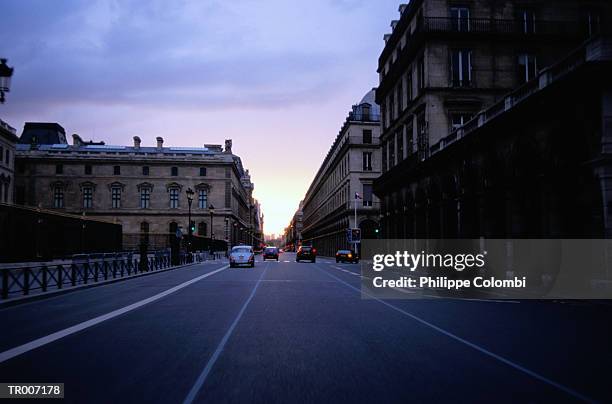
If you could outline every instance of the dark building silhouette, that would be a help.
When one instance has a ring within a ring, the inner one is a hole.
[[[609,1],[475,1],[458,4],[450,1],[416,0],[400,7],[401,20],[392,22],[393,33],[385,37],[386,45],[379,59],[380,84],[376,95],[382,111],[382,176],[375,181],[374,190],[381,200],[382,236],[388,238],[431,237],[491,237],[604,236],[612,230],[607,220],[608,189],[606,169],[607,153],[607,136],[611,136],[609,74],[604,73],[610,66],[610,44],[602,30],[612,14]]]

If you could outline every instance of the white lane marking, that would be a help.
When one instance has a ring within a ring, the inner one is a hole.
[[[268,268],[267,264],[258,281],[255,285],[251,293],[241,308],[233,322],[223,337],[215,351],[209,360],[185,399],[182,404],[189,404],[193,402],[205,382],[213,367],[219,357],[250,302],[253,298]]]
[[[357,288],[318,267],[316,268],[320,271],[335,279],[339,282],[359,293],[362,293],[384,305],[420,323],[433,329],[446,336],[470,347],[515,369],[558,389],[580,400],[591,403],[596,403],[597,401],[574,390],[550,379],[540,374],[488,350],[480,346],[441,328],[421,318]]]
[[[163,298],[175,292],[222,271],[230,267],[227,265],[218,269],[190,280],[150,297],[124,307],[94,318],[40,338],[0,353],[0,363],[35,349],[51,343],[65,337],[121,315]]]

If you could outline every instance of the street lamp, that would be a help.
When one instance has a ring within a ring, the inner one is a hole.
[[[194,191],[190,188],[189,187],[186,191],[187,198],[188,204],[188,224],[189,228],[188,233],[189,252],[191,252],[192,248],[192,238],[193,232],[191,220],[191,208],[193,200],[194,195]]]
[[[8,59],[0,59],[0,103],[4,103],[5,99],[4,93],[10,91],[10,87],[11,79],[13,72],[13,68],[8,67],[6,63]]]
[[[214,232],[213,221],[214,207],[211,203],[209,206],[210,218],[211,226],[210,224],[211,237],[210,250],[214,260],[215,258],[215,253],[214,255],[215,250],[214,243]]]

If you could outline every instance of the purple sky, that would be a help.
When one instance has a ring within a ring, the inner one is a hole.
[[[255,0],[194,0],[92,1],[3,0],[2,5],[3,22],[0,27],[3,46],[0,54],[15,68],[11,92],[0,109],[0,117],[21,132],[24,121],[55,121],[65,127],[68,137],[77,132],[85,139],[104,140],[108,144],[131,144],[133,135],[140,135],[144,145],[154,145],[156,136],[164,137],[166,146],[200,146],[206,143],[222,143],[227,138],[233,138],[234,152],[241,156],[255,183],[255,195],[263,205],[266,233],[279,233],[289,221],[350,109],[368,90],[377,85],[376,64],[391,20],[398,18],[398,0],[313,0],[308,2]]]

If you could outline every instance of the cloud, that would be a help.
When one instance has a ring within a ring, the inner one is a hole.
[[[279,0],[89,0],[2,0],[3,22],[0,26],[0,35],[3,39],[2,57],[9,57],[9,65],[15,67],[12,90],[2,108],[2,119],[19,128],[25,121],[58,121],[70,132],[112,143],[127,144],[135,133],[151,139],[155,134],[167,135],[176,146],[219,142],[232,136],[245,164],[255,174],[256,192],[264,207],[273,208],[265,217],[269,232],[277,232],[285,225],[300,199],[298,189],[306,189],[352,105],[377,83],[376,64],[390,20],[397,18],[397,0],[313,0],[306,2]],[[292,192],[284,199],[272,191],[278,188],[273,174],[281,167],[283,178],[292,178]],[[275,146],[275,157],[259,151],[260,138]],[[292,158],[297,144],[300,149],[300,160]]]

